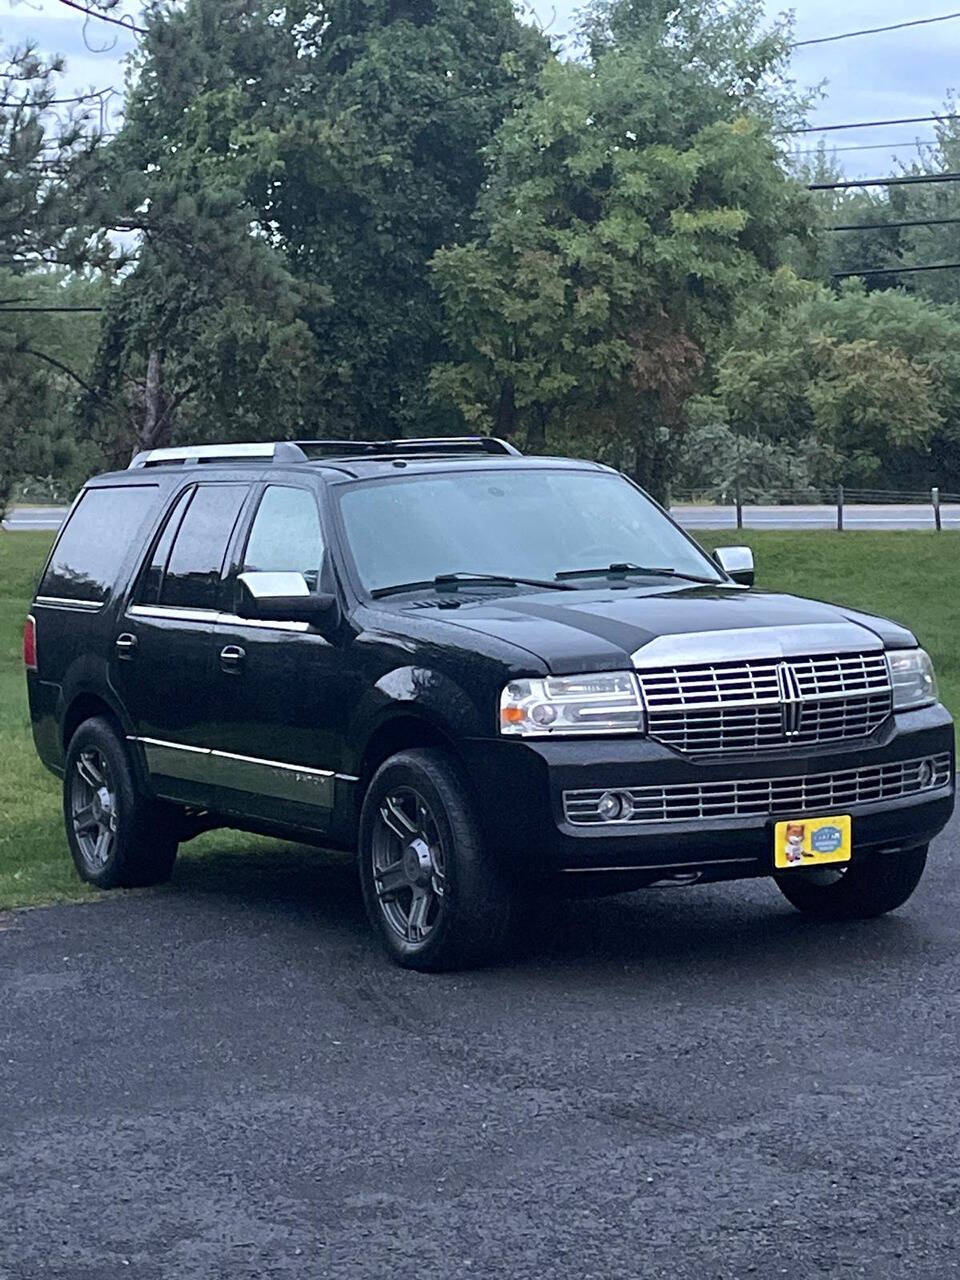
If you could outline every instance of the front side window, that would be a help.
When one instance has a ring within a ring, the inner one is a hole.
[[[245,485],[201,485],[196,489],[179,526],[163,576],[159,602],[163,605],[191,608],[216,609],[219,605],[220,583],[228,543],[247,492]]]
[[[723,580],[706,555],[692,543],[634,485],[614,473],[540,468],[512,469],[504,468],[446,472],[358,484],[339,491],[340,508],[348,544],[362,585],[369,593],[405,583],[429,582],[439,575],[454,573],[505,575],[555,581],[558,575],[604,570],[616,564],[666,570],[718,582]]]
[[[90,488],[83,493],[59,539],[39,589],[40,594],[61,599],[102,603],[115,587],[125,558],[154,511],[159,491],[156,484]]]
[[[242,569],[247,572],[301,572],[311,587],[315,589],[318,583],[323,547],[320,519],[315,495],[307,490],[285,486],[274,485],[266,488],[260,502],[250,531]]]

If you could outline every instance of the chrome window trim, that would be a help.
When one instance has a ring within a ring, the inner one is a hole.
[[[105,606],[107,600],[98,600],[87,598],[66,598],[42,595],[38,595],[35,599],[34,604],[43,606],[59,608],[64,607],[74,608],[87,611],[98,611]]]
[[[127,617],[160,620],[183,621],[225,625],[235,627],[246,627],[304,633],[310,630],[309,624],[304,622],[288,622],[247,619],[232,614],[195,608],[158,605],[132,605],[127,610]]]
[[[277,630],[298,633],[305,633],[310,631],[310,626],[307,622],[287,621],[274,621],[258,619],[248,619],[232,614],[223,613],[218,615],[216,620],[218,624],[234,627],[248,627],[256,629]],[[318,633],[316,639],[322,640]]]
[[[220,616],[218,611],[195,608],[157,605],[132,605],[127,610],[127,616],[135,618],[139,617],[146,618],[214,623]]]

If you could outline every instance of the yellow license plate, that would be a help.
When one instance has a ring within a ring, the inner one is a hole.
[[[852,846],[850,816],[832,816],[777,822],[775,830],[775,866],[776,870],[795,869],[850,861]]]

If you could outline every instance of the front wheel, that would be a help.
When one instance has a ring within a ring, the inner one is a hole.
[[[104,890],[119,887],[142,887],[168,881],[178,852],[179,830],[176,809],[140,793],[122,740],[109,720],[97,716],[82,723],[71,738],[66,755],[63,797],[66,832],[73,860],[81,878]]]
[[[366,794],[361,815],[359,845],[361,881],[368,915],[391,957],[402,966],[427,971],[441,971],[477,964],[495,957],[504,951],[515,921],[516,895],[494,858],[487,852],[467,791],[453,763],[441,750],[415,749],[393,755],[377,771]]]
[[[844,919],[873,918],[897,909],[909,899],[919,883],[925,868],[928,849],[926,845],[915,848],[877,855],[845,865],[787,873],[776,877],[777,886],[790,903],[803,913],[823,919]]]

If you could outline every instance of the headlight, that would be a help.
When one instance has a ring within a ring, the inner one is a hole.
[[[642,731],[644,727],[643,709],[636,677],[630,673],[599,673],[564,677],[513,680],[503,691],[500,702],[500,732],[506,735],[535,736],[604,734]]]
[[[932,661],[924,649],[917,649],[889,651],[887,655],[892,677],[894,710],[901,710],[920,706],[936,701],[938,696],[937,685]]]

